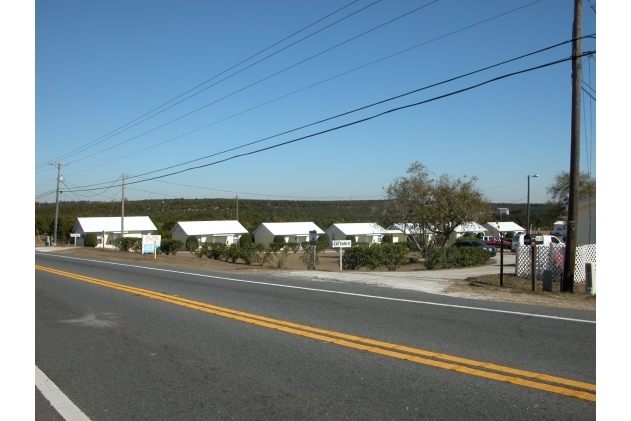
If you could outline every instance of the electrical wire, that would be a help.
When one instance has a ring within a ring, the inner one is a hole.
[[[516,183],[523,180],[527,178],[528,177],[523,177],[519,179],[502,185],[490,188],[481,191],[484,192],[502,187]]]
[[[70,174],[73,175],[78,174],[125,158],[145,151],[193,133],[221,122],[269,104],[276,101],[327,82],[369,66],[415,49],[466,30],[480,25],[525,8],[533,5],[543,0],[537,0],[527,4],[499,14],[448,33],[392,54],[373,61],[329,78],[263,103],[248,109],[185,133],[166,140],[135,152],[85,170],[80,171]],[[585,38],[596,37],[593,34],[580,38]],[[562,45],[572,41],[567,41],[556,45]],[[50,171],[49,169],[39,172]],[[546,49],[555,48],[553,46]],[[545,51],[544,49],[538,52]]]
[[[506,64],[527,57],[573,42],[573,40],[567,40],[562,42],[507,60],[439,82],[421,87],[393,97],[364,106],[311,123],[270,136],[215,153],[198,158],[174,165],[140,174],[129,178],[140,177],[174,168],[202,160],[239,149],[296,131],[328,121],[347,115],[397,99],[434,87],[441,85]],[[590,34],[580,38],[591,38],[596,35]],[[166,143],[166,141],[153,146],[152,147]],[[132,153],[125,156],[133,155]]]
[[[185,95],[204,85],[209,82],[240,65],[301,32],[329,17],[350,6],[360,0],[355,0],[318,20],[265,48],[234,65],[210,78],[190,89],[135,119],[100,137],[79,148],[73,150],[53,160],[58,160],[70,156],[70,154],[76,151],[80,152],[79,149],[84,150],[85,147],[89,145],[95,146],[96,142],[111,134],[116,132],[134,122],[146,116]],[[35,168],[37,168],[47,164],[41,164]],[[381,0],[377,0],[374,4]],[[283,50],[281,50],[273,54],[275,54]],[[306,36],[301,41],[307,38]],[[365,9],[366,7],[360,10],[360,11]],[[316,33],[309,35],[310,36]]]
[[[169,182],[162,180],[153,180],[155,181],[168,184],[185,187],[228,193],[237,194],[249,195],[254,196],[273,197],[296,198],[319,199],[345,199],[350,197],[361,198],[379,197],[383,197],[383,195],[369,195],[355,196],[351,195],[343,196],[306,196],[284,195],[263,194],[259,193],[244,192],[227,190],[215,189],[203,187],[184,184],[178,183]],[[159,194],[158,192],[153,194]]]
[[[145,132],[89,155],[72,161],[74,163],[91,157],[127,143],[138,138],[162,128],[191,115],[234,95],[252,87],[264,81],[276,76],[304,63],[356,39],[378,29],[396,21],[402,18],[426,7],[440,0],[433,0],[428,3],[403,14],[375,27],[324,50],[261,79],[231,93],[187,113]]]
[[[378,113],[371,116],[308,135],[304,136],[256,150],[239,154],[213,162],[193,167],[188,168],[174,172],[136,181],[132,181],[127,184],[135,184],[175,175],[197,169],[203,168],[221,163],[238,158],[255,154],[287,145],[316,136],[335,131],[368,121],[391,113],[414,107],[465,92],[485,85],[494,82],[510,77],[562,63],[575,58],[571,56],[566,58],[554,61],[537,66],[499,76],[474,85],[425,100],[409,104]],[[594,54],[596,51],[589,51],[577,56],[582,57],[589,54]],[[85,189],[80,191],[88,191],[96,189]]]

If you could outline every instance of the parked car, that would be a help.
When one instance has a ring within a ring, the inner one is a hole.
[[[479,240],[468,240],[466,241],[459,241],[453,244],[452,247],[476,247],[486,249],[489,253],[491,258],[492,257],[496,256],[496,250],[494,246],[490,246]]]
[[[556,237],[552,235],[546,235],[531,233],[529,239],[528,234],[521,234],[515,235],[512,241],[511,248],[512,251],[516,251],[517,245],[530,245],[530,239],[537,237],[542,237],[543,245],[548,246],[551,244],[562,244],[562,241]]]
[[[484,236],[482,240],[485,244],[493,246],[497,248],[511,249],[512,243],[512,241],[506,239],[502,240],[499,236]]]

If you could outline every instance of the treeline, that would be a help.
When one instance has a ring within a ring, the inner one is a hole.
[[[324,230],[334,223],[379,222],[386,204],[384,200],[305,201],[240,199],[238,203],[238,221],[251,232],[264,222],[287,222],[312,221]],[[227,220],[236,219],[236,199],[167,199],[163,200],[125,201],[125,216],[149,216],[158,229],[171,226],[177,221],[211,220]],[[64,201],[59,204],[58,235],[59,239],[67,239],[77,217],[98,217],[121,216],[121,202],[91,202],[87,201],[71,202]],[[531,214],[530,219],[534,229],[551,230],[554,223],[565,210],[551,205],[543,204],[531,204]],[[55,208],[55,203],[45,203],[35,202],[35,230],[40,234],[53,232]],[[500,207],[509,208],[510,215],[492,215],[496,220],[513,221],[522,226],[526,227],[526,204],[511,204],[500,203],[492,205],[494,210]]]
[[[301,201],[279,200],[258,200],[238,199],[238,221],[251,232],[264,222],[289,222],[312,221],[324,230],[334,223],[374,222],[383,209],[384,200],[344,201]],[[149,216],[159,230],[163,224],[170,226],[179,221],[212,220],[235,220],[237,211],[235,199],[167,199],[163,200],[125,201],[125,216]],[[70,231],[77,217],[104,217],[121,215],[121,202],[111,203],[80,201],[82,202],[60,202],[58,228],[59,238],[65,238]],[[55,203],[35,203],[35,228],[41,233],[52,232],[55,210]]]

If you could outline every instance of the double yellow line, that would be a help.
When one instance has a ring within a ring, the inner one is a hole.
[[[596,385],[592,384],[478,361],[370,339],[312,327],[234,310],[162,293],[128,286],[42,266],[36,265],[35,269],[62,276],[158,300],[228,318],[305,337],[332,343],[342,346],[430,366],[527,387],[595,402],[596,398]]]

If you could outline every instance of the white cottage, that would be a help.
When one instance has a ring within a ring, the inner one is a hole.
[[[113,247],[113,243],[115,239],[121,237],[121,226],[124,225],[124,236],[129,237],[142,238],[142,235],[148,235],[158,230],[148,216],[131,216],[129,217],[124,217],[124,221],[119,217],[80,217],[76,219],[72,232],[81,235],[77,240],[77,246],[84,246],[84,240],[85,234],[92,233],[96,234],[97,240],[99,246]]]
[[[397,242],[403,242],[407,241],[407,236],[414,236],[415,238],[419,238],[419,236],[424,235],[426,241],[430,241],[434,236],[433,232],[431,231],[431,227],[426,227],[425,229],[421,229],[418,224],[410,224],[397,223],[390,226],[387,231],[392,234],[393,238],[393,242],[395,242],[394,239],[397,238]]]
[[[507,233],[511,232],[514,235],[520,234],[524,234],[526,229],[513,222],[507,221],[509,222],[488,222],[484,225],[489,231],[491,236],[500,236],[499,232]]]
[[[279,223],[262,223],[253,233],[255,245],[262,244],[267,248],[273,241],[275,236],[283,236],[286,243],[309,243],[309,232],[315,230],[318,235],[324,234],[324,232],[316,225],[312,222],[281,222]]]
[[[215,243],[219,242],[228,245],[238,243],[241,236],[249,232],[236,220],[227,220],[225,221],[191,221],[177,222],[170,232],[172,239],[181,241],[183,244],[182,250],[185,250],[186,241],[189,236],[196,237],[200,245],[204,243]]]
[[[567,234],[567,222],[565,221],[556,221],[553,226],[553,230],[552,230],[551,234],[557,236],[564,238],[566,238]]]
[[[363,243],[374,244],[382,242],[383,235],[393,233],[374,223],[336,223],[327,228],[325,232],[331,241],[338,240],[346,240],[349,236],[354,238],[356,243]],[[393,242],[399,242],[399,236],[393,236]],[[400,231],[392,231],[396,234],[400,234]]]
[[[455,236],[455,240],[456,239],[465,235],[466,234],[473,234],[474,236],[479,235],[483,236],[487,229],[479,224],[475,222],[464,222],[456,227],[452,236]]]

